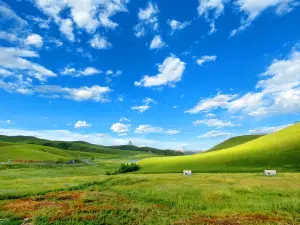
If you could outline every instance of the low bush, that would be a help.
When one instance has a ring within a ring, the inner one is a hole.
[[[140,170],[140,166],[138,164],[134,163],[126,163],[128,164],[123,163],[119,166],[121,167],[117,170],[112,172],[108,171],[106,171],[105,175],[114,175],[124,173],[132,172]]]

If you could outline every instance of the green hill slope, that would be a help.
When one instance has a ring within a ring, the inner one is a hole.
[[[256,139],[261,137],[265,135],[242,135],[244,136],[239,136],[231,138],[221,143],[206,151],[207,152],[209,152],[224,149],[234,147],[245,143]]]
[[[20,160],[25,160],[46,161],[57,161],[61,160],[66,161],[73,159],[75,157],[71,154],[62,150],[50,147],[36,145],[28,144],[24,144],[4,145],[0,144],[0,161],[6,161],[9,159],[13,160],[11,161]]]
[[[257,172],[266,169],[275,169],[281,171],[300,171],[300,124],[296,124],[275,133],[264,136],[237,146],[219,151],[214,151],[188,156],[183,156],[151,158],[140,161],[140,164],[142,168],[140,172],[149,173],[181,172],[185,169],[190,169],[196,172]]]
[[[63,141],[54,141],[25,136],[8,136],[0,135],[0,141],[5,142],[22,143],[40,145],[46,146],[72,151],[93,152],[97,153],[112,154],[120,156],[133,156],[139,154],[144,154],[171,155],[182,155],[182,153],[170,150],[163,150],[147,147],[138,147],[133,145],[111,146],[104,146],[92,144],[86,142],[80,141],[69,142]]]

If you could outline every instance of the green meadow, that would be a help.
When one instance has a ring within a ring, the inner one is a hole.
[[[48,224],[59,225],[139,224],[184,225],[204,224],[239,225],[265,224],[270,225],[300,224],[300,123],[275,133],[262,136],[243,136],[230,139],[215,147],[212,151],[186,156],[176,156],[177,152],[168,151],[164,153],[157,149],[132,147],[128,146],[116,146],[108,147],[79,142],[56,142],[28,137],[0,137],[0,162],[11,160],[10,164],[0,163],[0,225],[44,225]],[[129,162],[137,159],[141,169],[135,172],[108,176],[108,172],[117,171],[121,163]],[[277,169],[277,176],[263,176],[263,169]],[[193,176],[182,176],[182,169],[192,169]],[[67,164],[71,159],[79,159],[79,163]]]

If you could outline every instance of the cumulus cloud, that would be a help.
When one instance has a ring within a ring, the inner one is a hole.
[[[180,131],[175,129],[170,129],[166,130],[160,127],[154,127],[150,125],[140,125],[140,126],[136,128],[135,133],[142,134],[151,134],[156,133],[167,134],[172,135],[180,133]]]
[[[30,35],[26,38],[25,43],[27,45],[33,46],[39,48],[43,46],[43,39],[40,35],[36,34],[32,34]]]
[[[219,130],[214,130],[210,131],[206,133],[196,137],[201,138],[211,138],[223,136],[230,136],[234,135],[233,133],[221,131]]]
[[[214,109],[221,108],[227,108],[230,102],[231,101],[237,97],[237,95],[228,95],[218,93],[216,97],[204,99],[200,101],[199,101],[195,107],[189,110],[185,111],[185,113],[196,114],[202,112],[206,112]]]
[[[104,37],[103,37],[98,34],[97,34],[90,40],[90,44],[92,48],[99,49],[107,49],[112,48],[112,44]]]
[[[229,127],[240,126],[232,123],[233,122],[228,121],[224,121],[216,119],[209,119],[207,120],[197,120],[193,122],[194,127],[195,126],[203,124],[210,127],[214,127],[218,128]]]
[[[13,25],[17,24],[16,25],[20,27],[23,27],[28,25],[28,22],[19,16],[6,4],[2,1],[0,1],[0,9],[1,21],[9,21],[15,24],[10,24]]]
[[[218,56],[210,56],[204,55],[206,56],[203,56],[199,59],[196,61],[198,65],[202,66],[205,62],[207,62],[216,61],[217,57]]]
[[[141,113],[145,112],[146,111],[150,108],[150,104],[152,103],[155,104],[156,102],[152,99],[148,97],[144,99],[143,100],[144,105],[131,107],[132,110],[136,110],[140,112]]]
[[[84,30],[89,33],[94,33],[98,27],[102,26],[108,28],[114,29],[119,25],[112,21],[111,17],[120,12],[127,12],[126,4],[130,1],[126,0],[87,0],[83,1],[73,0],[66,0],[62,1],[58,0],[34,0],[36,6],[43,12],[48,16],[60,27],[60,31],[71,41],[75,41],[75,36],[73,31],[74,27],[73,20],[77,27]],[[67,9],[70,9],[70,13],[67,14],[63,19],[60,13]]]
[[[223,14],[224,10],[224,5],[222,0],[199,0],[198,12],[199,16],[204,16],[204,17],[210,24],[210,31],[207,33],[210,34],[215,33],[217,30],[215,26],[215,21]]]
[[[77,121],[74,126],[74,128],[78,129],[79,128],[88,128],[92,126],[93,125],[89,124],[85,121]]]
[[[216,117],[215,116],[215,114],[211,113],[209,113],[204,116],[210,118]]]
[[[244,30],[251,25],[252,22],[264,11],[269,8],[271,8],[275,9],[275,14],[280,15],[286,14],[292,11],[295,7],[299,5],[299,2],[296,0],[276,0],[270,1],[248,0],[238,0],[234,2],[236,3],[235,4],[239,9],[242,12],[247,16],[247,18],[242,20],[241,22],[241,26],[238,28],[233,30],[230,35],[231,37],[236,35],[239,32]]]
[[[56,77],[57,75],[53,72],[38,64],[30,61],[24,58],[38,58],[39,56],[36,52],[23,49],[16,48],[12,48],[0,47],[0,66],[7,69],[14,71],[16,74],[20,71],[22,71],[29,76],[31,76],[41,81],[45,81],[47,78],[52,77]]]
[[[162,39],[160,35],[156,35],[151,42],[150,47],[150,49],[158,49],[162,48],[166,46],[166,44]]]
[[[258,128],[249,130],[249,133],[256,134],[266,134],[276,132],[287,127],[292,125],[293,124],[289,124],[285,125],[279,126],[266,127]]]
[[[148,110],[150,107],[149,105],[142,105],[140,106],[135,106],[131,107],[132,110],[136,110],[140,112],[141,113],[142,113]]]
[[[128,131],[129,133],[129,129],[131,125],[129,124],[125,125],[127,124],[118,123],[116,123],[111,126],[111,130],[116,133],[123,134],[123,135],[126,134],[126,136]]]
[[[134,28],[135,36],[139,38],[145,35],[148,29],[149,30],[157,31],[159,27],[159,23],[158,16],[159,10],[156,4],[153,3],[149,1],[147,4],[146,8],[140,8],[138,14],[138,20],[139,20],[138,24],[134,26]]]
[[[69,99],[77,101],[85,101],[90,100],[98,102],[107,102],[108,100],[106,96],[111,90],[109,87],[103,87],[96,85],[95,85],[91,87],[69,88],[59,86],[51,85],[42,85],[35,88],[34,91],[39,94],[46,97],[58,98],[62,98]]]
[[[183,62],[178,58],[173,55],[167,58],[166,58],[162,64],[158,65],[158,69],[159,73],[155,76],[152,76],[146,75],[139,81],[134,82],[135,86],[152,87],[165,86],[163,85],[175,86],[175,83],[181,81],[183,73],[184,73],[185,69],[185,63]]]
[[[202,99],[194,108],[186,111],[186,113],[194,114],[199,112],[208,111],[220,108],[226,109],[231,113],[242,112],[252,116],[264,116],[278,114],[283,114],[300,113],[300,52],[294,49],[285,59],[278,60],[274,60],[264,73],[260,75],[260,79],[256,85],[256,92],[250,92],[238,97],[238,94],[233,95],[217,94],[217,96],[213,98]]]
[[[102,71],[97,69],[93,67],[86,67],[86,68],[82,70],[78,70],[74,68],[66,67],[65,67],[63,71],[62,70],[61,74],[66,75],[70,75],[75,77],[86,76],[91,76],[96,75],[102,73]]]
[[[120,122],[129,122],[131,121],[127,118],[124,117],[120,119]]]
[[[182,22],[178,21],[173,19],[174,20],[168,20],[167,23],[170,27],[171,29],[171,34],[172,34],[177,31],[181,30],[185,28],[192,23],[190,21]]]

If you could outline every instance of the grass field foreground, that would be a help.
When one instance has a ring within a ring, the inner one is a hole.
[[[22,177],[17,176],[23,171],[16,170],[6,170],[1,174],[0,193],[2,197],[0,204],[0,225],[19,224],[26,218],[30,218],[33,224],[54,224],[58,225],[73,224],[180,224],[290,224],[300,224],[300,173],[280,174],[276,177],[266,177],[260,174],[196,174],[190,177],[185,177],[180,174],[162,174],[158,175],[150,174],[141,175],[137,174],[120,175],[114,176],[96,175],[102,171],[88,169],[84,172],[82,168],[72,172],[71,169],[64,168],[61,173],[53,173],[59,171],[51,169],[45,173],[34,172],[33,170],[24,171]],[[18,198],[19,193],[28,193],[22,198]],[[5,192],[10,186],[11,192]],[[5,199],[6,195],[13,199]],[[38,187],[35,190],[32,186]],[[83,173],[79,177],[78,173]],[[22,192],[19,188],[21,184]]]

